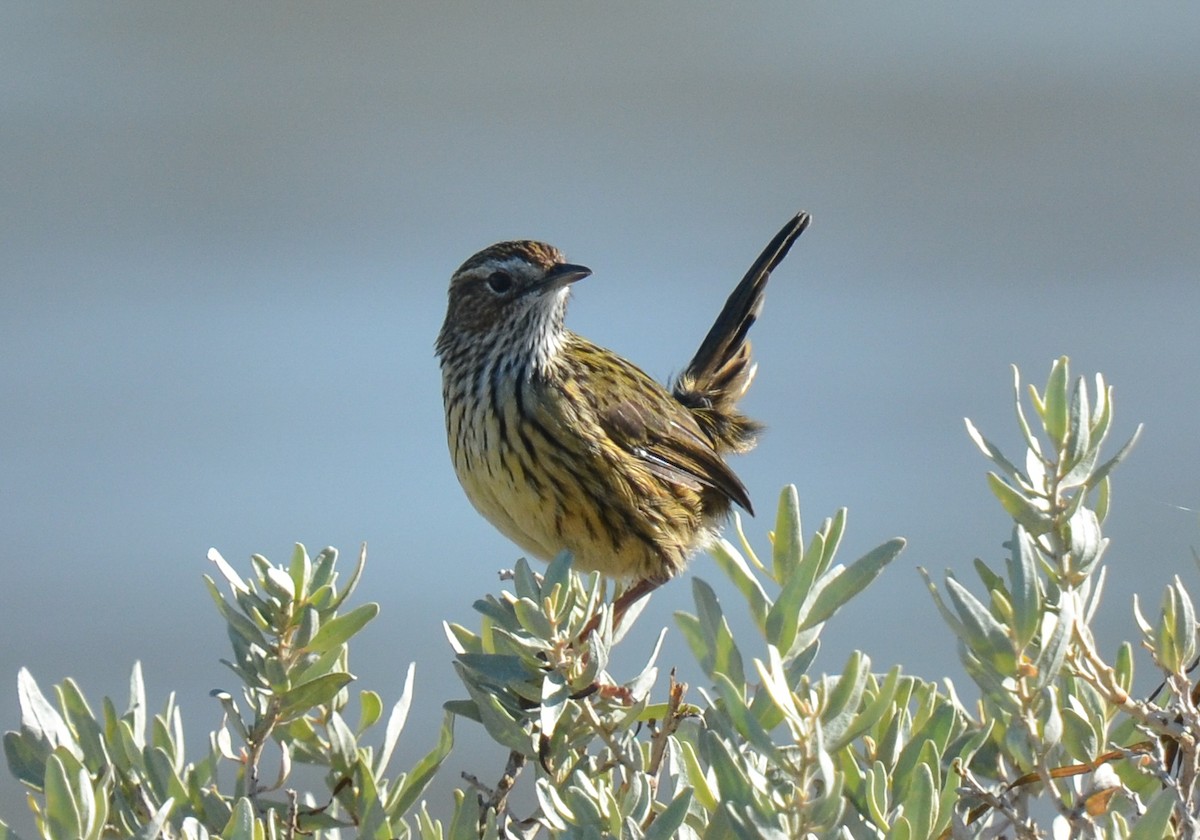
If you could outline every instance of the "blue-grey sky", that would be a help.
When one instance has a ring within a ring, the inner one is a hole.
[[[361,685],[395,698],[409,660],[417,660],[417,703],[402,759],[428,750],[442,699],[459,695],[440,621],[475,622],[470,605],[519,554],[465,502],[445,454],[438,370],[432,352],[450,272],[477,248],[513,236],[549,240],[596,274],[577,286],[568,323],[664,378],[687,362],[730,288],[782,222],[800,208],[815,220],[774,278],[753,339],[760,369],[747,407],[771,429],[756,451],[735,463],[762,514],[745,528],[764,548],[775,494],[794,481],[809,527],[844,504],[851,509],[844,561],[897,534],[911,545],[875,586],[830,623],[818,668],[835,672],[852,647],[926,677],[958,674],[954,648],[913,568],[970,570],[971,558],[999,559],[1009,525],[984,485],[985,464],[962,430],[967,415],[1004,448],[1016,450],[1009,364],[1040,385],[1054,357],[1070,354],[1076,373],[1103,372],[1116,389],[1116,437],[1147,423],[1143,441],[1115,477],[1104,638],[1109,646],[1132,632],[1131,593],[1153,604],[1176,572],[1200,594],[1190,548],[1200,542],[1200,281],[1200,11],[1184,5],[746,4],[302,4],[8,4],[0,14],[0,221],[0,561],[6,642],[0,650],[0,729],[17,726],[16,669],[27,665],[44,687],[73,675],[92,699],[123,694],[131,662],[143,660],[153,707],[176,689],[194,748],[220,715],[207,690],[231,686],[224,633],[200,581],[211,545],[242,569],[253,551],[284,562],[294,541],[371,555],[359,595],[383,606],[351,658]],[[628,647],[632,663],[690,599],[690,576],[719,582],[712,560],[698,557],[687,576],[655,595]],[[494,777],[501,765],[462,749],[446,769]],[[20,826],[26,818],[15,781],[1,780],[0,813]],[[695,674],[673,629],[662,660]],[[461,722],[464,745],[480,733]]]

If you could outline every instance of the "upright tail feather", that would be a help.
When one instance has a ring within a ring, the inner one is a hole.
[[[692,411],[701,426],[719,451],[743,452],[752,447],[761,425],[740,413],[735,406],[751,383],[755,372],[747,334],[761,310],[765,288],[771,272],[787,254],[793,243],[809,224],[811,217],[807,212],[800,212],[784,226],[763,251],[730,296],[687,368],[677,377],[672,390],[677,400]]]

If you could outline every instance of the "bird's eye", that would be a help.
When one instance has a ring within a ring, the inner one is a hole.
[[[496,271],[489,275],[486,282],[489,288],[495,293],[502,294],[510,290],[513,284],[513,280],[508,273],[501,271]]]

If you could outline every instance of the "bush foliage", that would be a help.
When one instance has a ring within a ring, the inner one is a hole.
[[[612,673],[609,656],[639,616],[635,606],[615,626],[607,584],[596,575],[577,575],[564,555],[539,574],[520,561],[501,592],[476,601],[479,627],[445,626],[466,698],[450,701],[434,748],[411,768],[396,770],[391,759],[414,697],[413,669],[390,711],[376,692],[351,689],[348,643],[378,612],[375,604],[343,609],[362,572],[365,551],[343,586],[332,548],[311,557],[300,545],[285,566],[255,555],[245,578],[211,550],[217,580],[205,579],[232,643],[228,666],[241,682],[240,693],[213,692],[224,720],[199,753],[184,751],[180,710],[171,696],[159,714],[149,714],[139,665],[134,666],[125,710],[106,697],[96,711],[70,678],[45,695],[27,670],[19,673],[20,728],[4,735],[10,771],[27,787],[38,834],[47,838],[422,838],[825,838],[1093,837],[1153,839],[1197,837],[1198,690],[1187,675],[1197,656],[1195,608],[1177,577],[1151,616],[1134,603],[1141,639],[1163,684],[1144,700],[1131,695],[1134,646],[1127,642],[1106,659],[1091,630],[1102,597],[1111,470],[1129,452],[1133,438],[1106,460],[1101,451],[1112,425],[1112,394],[1102,377],[1071,382],[1066,358],[1054,362],[1044,390],[1029,389],[1029,415],[1015,374],[1017,419],[1026,452],[1011,461],[967,420],[967,432],[990,462],[989,487],[1014,522],[1002,563],[975,562],[975,582],[924,574],[933,603],[952,632],[978,701],[966,706],[952,685],[874,669],[867,656],[854,652],[835,676],[813,668],[825,623],[902,552],[903,540],[892,539],[844,566],[835,559],[847,521],[842,509],[806,536],[794,487],[782,491],[769,552],[756,555],[739,528],[711,551],[741,597],[753,631],[736,639],[724,607],[704,580],[692,579],[695,612],[675,616],[705,684],[691,689],[657,666],[657,645],[639,674]],[[455,719],[508,749],[507,765],[464,780],[447,808],[431,807],[421,798],[452,748]],[[291,768],[298,763],[320,768],[321,789],[298,791]],[[516,813],[509,794],[518,783],[532,787],[533,813]],[[16,836],[0,822],[0,838]]]

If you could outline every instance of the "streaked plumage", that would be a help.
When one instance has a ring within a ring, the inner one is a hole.
[[[751,449],[761,427],[735,408],[755,374],[746,334],[758,315],[768,277],[810,220],[803,212],[791,220],[769,244],[731,296],[689,365],[668,390],[628,361],[566,329],[563,324],[570,284],[590,274],[589,269],[567,263],[557,248],[533,241],[504,242],[487,248],[466,261],[451,278],[447,316],[435,346],[441,363],[448,441],[457,476],[474,506],[509,538],[535,557],[549,560],[565,548],[574,554],[576,567],[654,586],[680,572],[693,552],[707,544],[734,504],[752,510],[748,492],[722,456]]]

